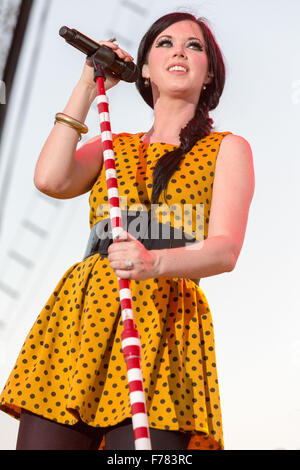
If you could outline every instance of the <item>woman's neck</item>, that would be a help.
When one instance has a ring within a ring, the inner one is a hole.
[[[163,142],[175,145],[180,145],[180,140],[179,135],[182,128],[186,126],[189,121],[194,117],[196,105],[195,104],[180,100],[159,99],[155,102],[154,109],[154,122],[152,127],[144,137],[144,140],[150,142]]]

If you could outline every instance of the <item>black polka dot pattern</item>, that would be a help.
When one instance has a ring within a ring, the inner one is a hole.
[[[91,426],[104,427],[116,424],[131,416],[126,367],[121,347],[122,323],[117,279],[107,260],[96,254],[70,267],[63,276],[29,332],[15,365],[1,394],[0,409],[17,418],[23,408],[58,422],[71,425],[78,421],[78,417]],[[223,449],[222,422],[215,354],[214,332],[210,310],[204,293],[192,280],[183,278],[153,278],[143,281],[131,281],[131,291],[136,325],[141,338],[142,368],[150,427],[191,433],[188,449]],[[205,239],[207,235],[215,164],[221,140],[227,133],[215,132],[198,142],[185,157],[169,184],[167,193],[169,204],[190,204],[191,214],[197,204],[204,204],[204,218],[200,221]],[[174,146],[167,144],[144,144],[140,134],[119,134],[114,141],[120,196],[126,196],[128,205],[140,202],[150,209],[153,165],[162,154]],[[108,201],[105,174],[102,169],[90,195],[90,223],[91,227],[104,216],[99,207]],[[100,449],[104,448],[104,437]],[[176,226],[176,216],[173,221]]]

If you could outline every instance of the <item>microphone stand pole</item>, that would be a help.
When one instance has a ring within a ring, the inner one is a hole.
[[[143,379],[141,367],[141,346],[139,333],[135,327],[130,286],[130,281],[118,277],[121,311],[123,326],[123,330],[121,334],[121,339],[122,349],[127,368],[127,376],[129,388],[129,396],[131,405],[135,450],[151,450],[151,445],[144,388],[143,387]],[[97,100],[98,109],[100,120],[100,127],[106,176],[107,188],[110,211],[110,217],[113,240],[123,229],[117,179],[116,175],[115,158],[113,147],[111,128],[108,101],[106,94],[104,83],[105,79],[104,66],[97,58],[97,51],[94,55],[90,56],[94,65],[94,79],[97,84],[98,93]]]

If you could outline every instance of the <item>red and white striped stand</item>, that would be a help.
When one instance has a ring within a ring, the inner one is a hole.
[[[123,326],[123,331],[121,335],[122,343],[122,349],[127,367],[127,376],[129,388],[129,394],[131,406],[135,448],[137,450],[151,450],[151,445],[146,404],[141,366],[141,346],[139,333],[135,327],[130,286],[130,281],[127,279],[122,279],[118,277],[121,311]],[[97,102],[100,120],[100,126],[108,195],[110,210],[110,217],[113,241],[123,229],[116,171],[111,129],[108,101],[105,89],[104,82],[105,78],[102,65],[94,61],[95,75],[98,91]]]

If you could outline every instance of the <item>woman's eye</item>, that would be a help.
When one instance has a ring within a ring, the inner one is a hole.
[[[187,46],[187,47],[191,47],[197,50],[198,50],[202,51],[203,49],[203,47],[200,42],[194,41],[190,42],[189,42]]]
[[[173,45],[171,39],[167,38],[163,38],[159,40],[156,46],[157,47],[172,47]],[[192,42],[188,42],[186,47],[201,51],[203,50],[203,47],[201,43],[197,41],[190,41]]]
[[[172,46],[172,41],[169,39],[166,38],[164,39],[159,40],[156,46],[156,47],[167,46],[165,45],[169,46]]]

